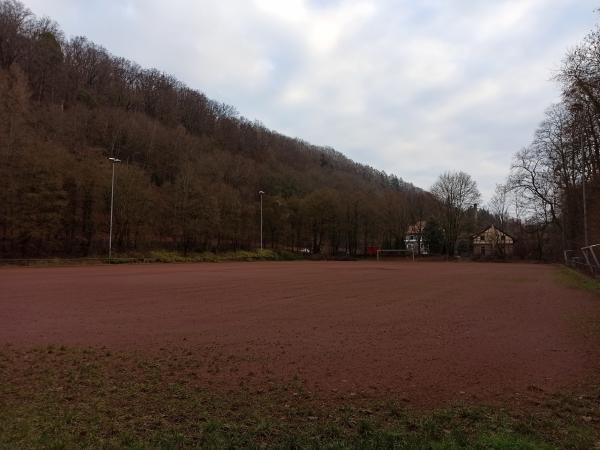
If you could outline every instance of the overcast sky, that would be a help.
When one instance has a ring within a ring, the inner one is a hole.
[[[67,36],[84,35],[114,54],[169,73],[212,98],[235,106],[243,117],[262,121],[268,128],[321,145],[331,146],[355,160],[397,175],[427,190],[443,170],[465,170],[476,179],[486,200],[507,174],[513,152],[528,144],[547,107],[559,98],[559,88],[551,79],[567,50],[578,43],[597,21],[600,0],[146,0],[24,0],[35,14],[49,16],[59,23]]]

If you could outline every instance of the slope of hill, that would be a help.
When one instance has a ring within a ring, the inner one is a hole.
[[[352,161],[330,148],[316,147],[298,139],[289,138],[238,115],[232,107],[214,101],[158,70],[141,68],[133,62],[116,57],[82,37],[66,39],[56,23],[35,17],[23,4],[13,0],[0,0],[0,159],[0,256],[85,255],[103,253],[107,246],[111,184],[111,155],[123,160],[116,168],[114,243],[122,251],[174,248],[184,251],[201,250],[232,250],[256,247],[259,237],[259,190],[264,190],[264,228],[267,247],[310,248],[315,252],[361,253],[369,243],[399,247],[406,225],[425,216],[431,200],[429,195],[396,177]]]

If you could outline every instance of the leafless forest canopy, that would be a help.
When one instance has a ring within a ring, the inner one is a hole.
[[[123,160],[116,168],[114,246],[123,253],[173,248],[184,252],[249,249],[257,246],[259,238],[259,190],[264,190],[264,240],[268,248],[294,250],[308,248],[314,253],[362,254],[368,245],[402,249],[407,226],[423,219],[428,223],[426,234],[435,252],[467,251],[469,234],[494,221],[517,237],[519,257],[554,257],[562,247],[578,245],[583,240],[582,181],[588,182],[588,200],[593,203],[600,169],[600,34],[596,31],[566,57],[558,79],[564,89],[563,103],[552,106],[530,146],[517,153],[508,181],[500,186],[488,209],[474,210],[472,203],[480,201],[476,185],[466,173],[444,173],[429,194],[395,176],[352,161],[336,151],[284,136],[239,115],[233,107],[214,101],[159,70],[142,68],[133,62],[115,56],[82,37],[66,39],[58,25],[49,19],[36,17],[22,4],[13,0],[0,0],[0,257],[73,256],[104,254],[107,247],[112,170],[109,155]]]
[[[558,258],[562,250],[577,250],[583,246],[600,242],[600,29],[596,28],[586,36],[583,42],[573,48],[564,58],[560,69],[555,78],[562,88],[562,101],[549,107],[545,118],[536,131],[532,143],[518,152],[514,157],[510,175],[505,185],[498,186],[497,192],[491,204],[492,210],[497,216],[506,217],[509,211],[520,225],[524,223],[534,239],[538,257],[551,256]]]

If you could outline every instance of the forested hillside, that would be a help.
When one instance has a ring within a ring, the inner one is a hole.
[[[432,202],[431,196],[396,177],[353,162],[332,149],[313,146],[301,140],[287,137],[238,115],[233,107],[216,102],[159,70],[142,68],[133,62],[115,56],[81,36],[67,40],[56,23],[35,17],[24,5],[13,0],[0,0],[0,256],[7,257],[58,255],[66,256],[104,254],[107,249],[111,184],[111,156],[123,160],[116,168],[114,247],[123,252],[165,248],[185,251],[214,251],[256,248],[260,237],[258,190],[264,190],[265,246],[290,249],[309,248],[314,252],[360,254],[368,244],[399,247],[408,224],[428,217]]]

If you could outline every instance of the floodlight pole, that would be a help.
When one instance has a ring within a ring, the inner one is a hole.
[[[586,187],[586,173],[585,175],[586,167],[586,152],[585,148],[582,149],[583,155],[582,180],[582,186],[583,216],[584,238],[584,243],[586,247],[590,245],[588,235],[587,210]]]
[[[261,190],[259,191],[260,201],[260,249],[262,252],[263,248],[263,196],[265,192]]]
[[[583,143],[583,138],[580,138],[579,142],[582,152],[583,161],[582,174],[582,188],[583,214],[584,242],[586,247],[589,246],[588,236],[587,215],[586,183],[586,146],[584,141]],[[584,110],[584,107],[581,103],[577,102],[570,106],[571,111],[576,114],[577,119],[580,113],[586,114],[587,111]]]
[[[113,217],[114,194],[115,172],[115,164],[121,162],[121,160],[113,157],[109,158],[112,164],[112,174],[111,193],[110,216],[109,239],[109,255],[108,257],[110,263],[112,254],[112,239]]]

